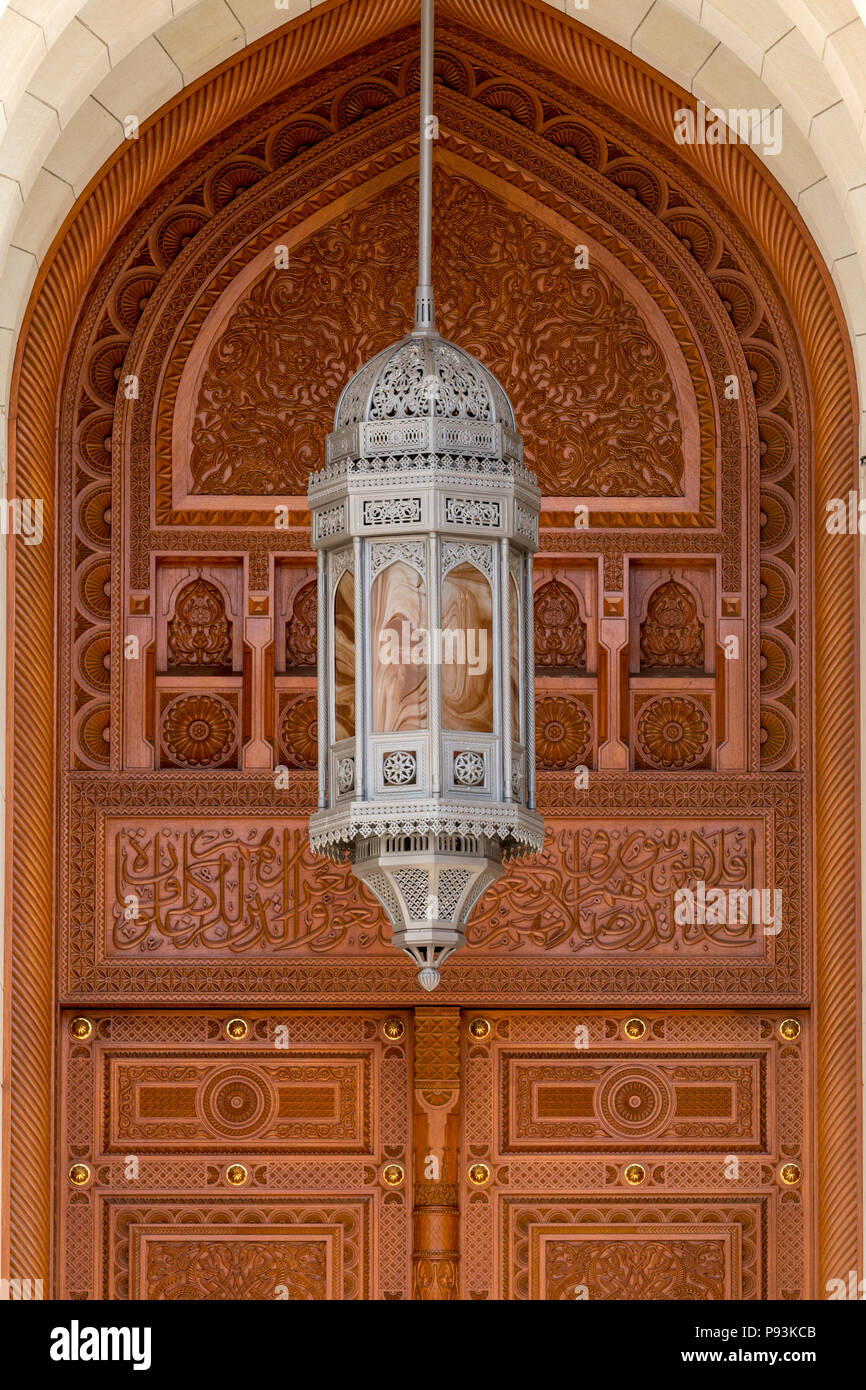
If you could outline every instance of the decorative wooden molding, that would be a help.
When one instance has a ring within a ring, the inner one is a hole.
[[[7,874],[6,1036],[9,1042],[3,1154],[8,1190],[4,1219],[3,1274],[52,1282],[54,993],[55,954],[53,897],[57,787],[55,684],[55,552],[52,545],[26,546],[9,537],[10,634]],[[320,69],[416,21],[415,0],[349,0],[322,8],[268,37],[196,82],[146,123],[137,139],[118,150],[83,192],[42,263],[19,341],[10,418],[10,494],[43,499],[46,537],[57,529],[56,464],[58,404],[73,327],[97,266],[128,218],[184,160],[238,119]],[[604,104],[627,129],[639,129],[666,161],[688,165],[739,218],[744,237],[760,248],[766,273],[781,290],[808,374],[815,464],[813,515],[823,518],[827,501],[856,486],[856,390],[847,328],[829,273],[799,215],[756,156],[740,145],[674,145],[674,112],[692,98],[623,50],[531,0],[442,0],[442,16],[519,53],[527,66],[554,70]],[[858,638],[857,539],[831,536],[817,524],[811,573],[815,594],[815,825],[817,998],[817,1287],[860,1268],[859,1171],[852,1158],[859,1150],[858,764],[859,728],[855,686]],[[614,556],[605,588],[620,590]]]

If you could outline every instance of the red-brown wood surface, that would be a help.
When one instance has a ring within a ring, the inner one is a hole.
[[[431,1010],[374,902],[344,868],[311,857],[306,840],[315,753],[315,605],[304,493],[344,382],[369,355],[406,332],[414,278],[416,31],[392,32],[368,50],[308,66],[304,81],[225,104],[223,120],[184,146],[185,163],[149,151],[159,123],[104,178],[107,191],[141,159],[142,195],[99,236],[63,321],[66,354],[53,397],[59,417],[56,932],[57,997],[52,998],[38,911],[13,932],[11,1152],[19,1164],[49,1142],[45,1028],[58,1059],[54,1233],[45,1194],[12,1196],[11,1264],[31,1276],[56,1239],[60,1290],[79,1297],[231,1297],[468,1298],[636,1297],[804,1298],[819,1288],[812,1213],[823,1204],[823,1277],[844,1277],[856,1263],[856,1181],[837,1166],[855,1108],[856,1054],[841,1025],[853,998],[853,908],[827,941],[813,915],[849,883],[856,834],[846,782],[832,803],[812,798],[814,720],[822,794],[840,770],[810,684],[813,665],[852,747],[851,556],[810,545],[815,490],[839,494],[854,452],[850,364],[834,297],[785,201],[743,150],[682,151],[660,135],[677,94],[574,26],[519,3],[501,17],[453,3],[438,33],[435,264],[442,330],[493,368],[508,391],[545,495],[537,573],[537,756],[548,843],[538,862],[511,870],[480,904]],[[779,892],[782,926],[676,920],[677,887]],[[18,649],[15,708],[22,750],[52,689]],[[53,287],[34,310],[17,380],[21,413],[32,395]],[[52,586],[19,549],[18,633]],[[53,856],[43,830],[14,861],[13,905],[33,905],[32,855]],[[561,74],[571,45],[597,77],[579,90]],[[19,443],[20,477],[38,454],[34,412]],[[20,772],[13,776],[13,836],[26,833]],[[818,1055],[817,1134],[804,1117]],[[285,34],[323,35],[338,11]],[[239,1041],[224,1031],[234,1015],[249,1025]],[[92,1021],[87,1038],[69,1033],[73,1017]],[[639,1039],[622,1031],[632,1014],[646,1026]]]

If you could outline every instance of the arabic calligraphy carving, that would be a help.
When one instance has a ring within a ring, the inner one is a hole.
[[[604,825],[581,824],[575,831],[551,831],[542,859],[529,867],[514,864],[505,880],[492,887],[468,924],[469,945],[511,951],[520,945],[548,951],[563,947],[570,952],[701,952],[709,948],[746,953],[761,951],[760,928],[753,924],[676,923],[674,894],[677,888],[703,880],[707,885],[731,887],[759,883],[761,832],[757,825],[694,825],[605,821]]]
[[[111,953],[218,952],[355,950],[382,942],[386,925],[377,905],[350,880],[343,866],[312,862],[304,824],[277,828],[254,823],[199,829],[153,822],[115,829],[113,839],[114,878],[109,915]],[[675,922],[674,891],[702,880],[708,887],[742,887],[760,881],[763,834],[759,823],[702,827],[606,822],[604,826],[583,825],[552,833],[540,867],[513,866],[504,882],[493,887],[469,923],[469,946],[500,950],[566,950],[587,953],[654,951],[692,953],[707,949],[760,954],[763,939],[755,923]]]
[[[358,948],[378,943],[384,922],[372,899],[352,882],[342,867],[311,858],[305,824],[291,827],[231,822],[208,828],[174,827],[164,821],[114,830],[114,880],[109,929],[113,952],[143,951],[153,955],[167,950],[189,954],[211,951],[236,953],[255,950],[330,950],[343,946]]]

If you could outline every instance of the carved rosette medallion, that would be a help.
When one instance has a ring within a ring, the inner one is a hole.
[[[289,767],[312,768],[316,765],[318,741],[318,725],[317,702],[315,696],[304,695],[286,702],[282,710],[279,730],[281,749]]]
[[[599,1087],[595,1102],[600,1120],[612,1134],[635,1137],[657,1131],[665,1125],[673,1112],[675,1101],[673,1089],[660,1072],[648,1069],[624,1068],[613,1072]]]
[[[569,695],[544,697],[536,702],[536,755],[539,767],[548,769],[573,767],[586,758],[592,743],[592,721],[587,707],[579,698]]]
[[[216,695],[206,694],[190,694],[177,697],[162,712],[162,747],[165,756],[179,766],[186,768],[216,768],[228,762],[236,750],[238,741],[237,719],[235,712],[225,700]]]
[[[260,1131],[270,1123],[275,1103],[273,1092],[261,1071],[226,1069],[215,1074],[207,1083],[201,1092],[200,1103],[203,1117],[215,1133],[230,1138],[241,1138]]]
[[[684,695],[669,696],[665,695],[648,700],[640,710],[637,726],[637,741],[640,753],[648,766],[666,770],[686,770],[705,765],[710,739],[710,724],[707,710],[694,698]]]

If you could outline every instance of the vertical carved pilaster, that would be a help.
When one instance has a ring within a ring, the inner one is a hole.
[[[414,1139],[413,1210],[413,1299],[417,1301],[451,1301],[459,1299],[459,1204],[458,1200],[460,1012],[457,1008],[431,1007],[415,1009]]]

